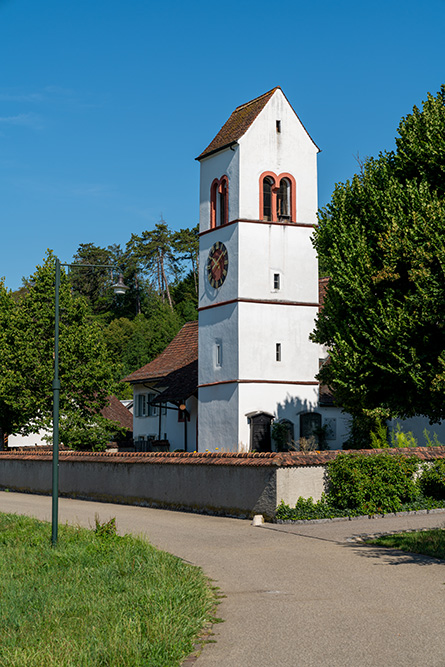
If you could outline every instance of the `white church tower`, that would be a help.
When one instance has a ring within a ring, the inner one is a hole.
[[[272,418],[285,422],[293,440],[301,437],[304,424],[316,424],[311,415],[318,416],[318,383],[315,379],[319,364],[319,347],[308,340],[318,309],[318,276],[316,255],[310,240],[316,220],[317,202],[317,148],[280,88],[279,87],[237,108],[204,152],[197,158],[201,164],[200,190],[199,384],[198,450],[265,451],[270,448],[269,429]]]

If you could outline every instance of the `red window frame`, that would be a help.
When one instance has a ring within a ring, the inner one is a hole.
[[[278,175],[270,171],[262,173],[259,180],[259,220],[265,220],[264,213],[264,180],[267,178],[272,180],[272,185],[271,218],[270,222],[278,222],[277,207],[277,195],[279,191],[281,181],[285,179],[289,181],[290,189],[290,217],[289,222],[296,222],[296,182],[293,176],[288,173],[282,173]]]
[[[210,192],[210,228],[212,229],[228,223],[228,218],[229,210],[228,206],[229,194],[229,184],[227,175],[223,175],[220,179],[214,179],[211,185]],[[219,221],[217,218],[218,209],[217,204],[218,195],[223,203],[222,216],[221,213],[221,209],[219,206]]]

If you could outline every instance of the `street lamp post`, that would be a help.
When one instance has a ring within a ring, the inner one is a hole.
[[[54,320],[55,324],[54,349],[54,374],[52,386],[53,392],[53,443],[52,468],[52,546],[56,545],[58,537],[58,501],[59,479],[59,411],[60,391],[59,368],[59,328],[60,294],[61,266],[71,267],[94,268],[106,268],[115,269],[116,267],[109,265],[78,264],[74,265],[68,264],[61,264],[59,259],[55,257],[55,316]],[[118,282],[112,285],[115,294],[120,295],[124,294],[129,287],[124,284],[122,274],[119,273]]]

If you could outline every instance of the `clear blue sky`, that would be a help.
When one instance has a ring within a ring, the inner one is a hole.
[[[116,242],[124,246],[131,234],[152,228],[162,215],[174,230],[197,223],[199,166],[193,159],[205,148],[235,107],[279,84],[322,152],[319,156],[319,206],[327,204],[335,182],[347,180],[357,169],[356,156],[365,157],[393,147],[398,121],[445,81],[445,0],[378,1],[371,3],[326,0],[283,3],[226,0],[222,3],[133,0],[0,0],[0,212],[1,234],[0,276],[5,276],[8,288],[16,289],[42,259],[47,248],[52,248],[64,263],[70,261],[81,242],[105,246]]]

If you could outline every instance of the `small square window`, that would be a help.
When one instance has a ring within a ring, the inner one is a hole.
[[[281,361],[281,343],[276,343],[276,361],[279,362]]]

